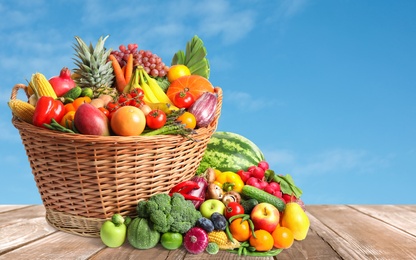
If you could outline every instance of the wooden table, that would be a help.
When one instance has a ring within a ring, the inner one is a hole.
[[[416,205],[309,205],[306,210],[311,222],[311,227],[307,237],[304,241],[296,241],[291,248],[280,253],[275,259],[416,259]],[[206,253],[198,255],[188,254],[184,248],[173,251],[164,250],[160,245],[150,250],[139,250],[132,247],[126,242],[122,247],[114,249],[105,247],[99,238],[88,238],[59,231],[48,225],[45,219],[45,211],[42,205],[1,205],[0,210],[0,259],[135,259],[243,259],[272,259],[274,258],[242,257],[222,251],[218,254],[213,256]]]

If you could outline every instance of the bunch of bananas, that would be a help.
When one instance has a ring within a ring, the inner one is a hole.
[[[152,108],[157,107],[163,108],[161,107],[167,108],[172,111],[178,109],[172,102],[163,90],[155,79],[149,76],[142,66],[139,66],[135,68],[134,74],[129,83],[123,90],[124,93],[129,93],[132,89],[137,88],[141,88],[144,93],[143,101]]]

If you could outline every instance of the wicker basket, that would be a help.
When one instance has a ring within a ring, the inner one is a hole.
[[[214,88],[219,97],[214,121],[208,127],[199,129],[193,137],[196,141],[190,140],[178,135],[137,136],[133,137],[109,136],[97,136],[65,133],[37,127],[13,117],[12,122],[19,132],[44,206],[46,210],[46,219],[51,225],[60,230],[84,236],[99,236],[99,229],[104,220],[110,218],[115,213],[120,213],[125,216],[135,214],[135,208],[139,200],[146,199],[153,194],[167,192],[175,185],[194,176],[210,138],[216,129],[222,106],[222,93],[221,88]],[[15,99],[19,89],[24,89],[27,95],[26,85],[18,84],[12,90],[11,99]]]

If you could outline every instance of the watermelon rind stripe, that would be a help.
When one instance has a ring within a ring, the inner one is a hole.
[[[214,168],[223,171],[229,171],[236,172],[241,169],[245,170],[252,165],[257,165],[260,161],[264,160],[264,156],[261,150],[250,140],[236,133],[219,131],[214,133],[209,142],[197,172],[197,174],[203,173],[208,168]]]

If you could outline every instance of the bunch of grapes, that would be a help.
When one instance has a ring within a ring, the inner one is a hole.
[[[127,49],[125,45],[120,45],[118,50],[114,50],[111,52],[115,57],[122,68],[126,63],[130,54],[133,54],[133,62],[134,66],[142,66],[147,73],[153,77],[165,77],[169,69],[158,55],[155,54],[148,50],[138,50],[138,44],[127,44]]]

